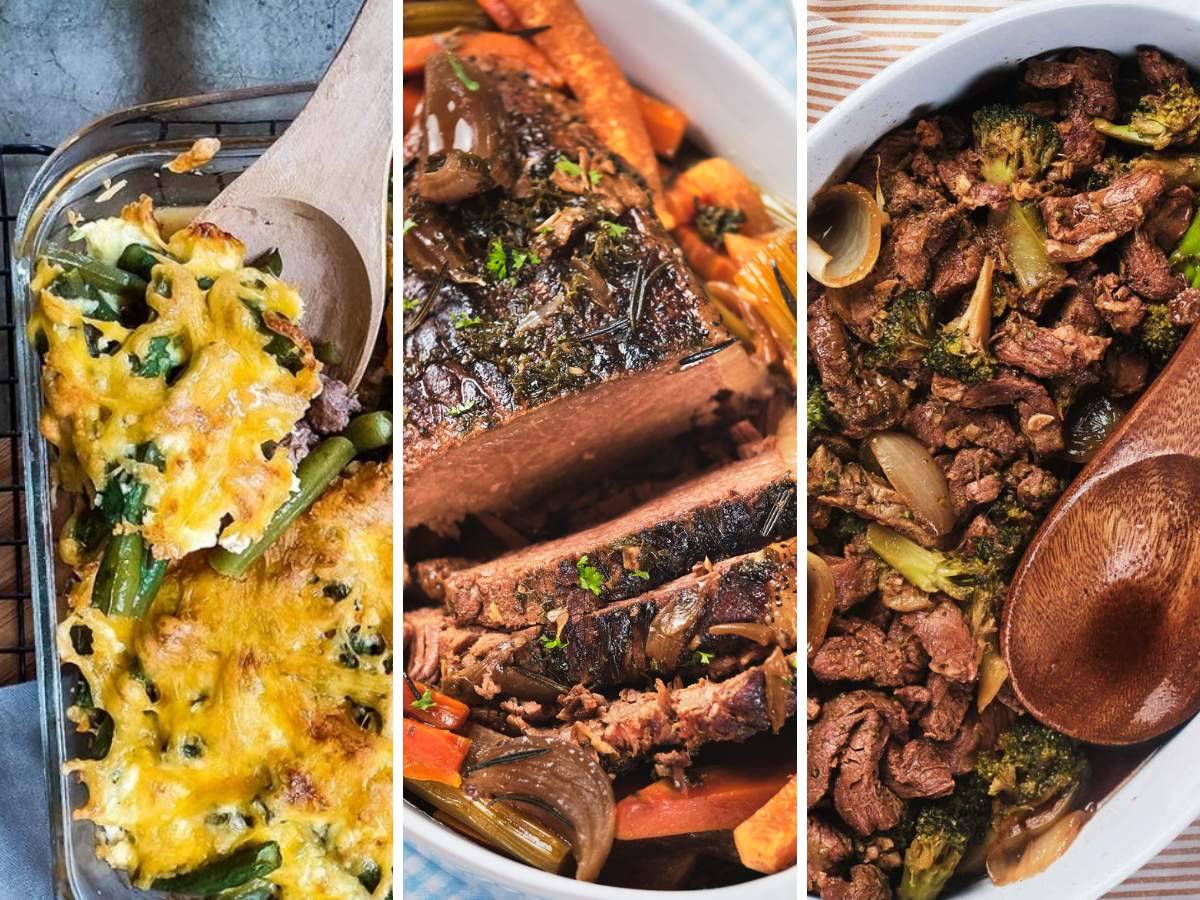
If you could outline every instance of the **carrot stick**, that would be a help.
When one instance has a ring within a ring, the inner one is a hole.
[[[673,158],[681,143],[687,127],[687,118],[681,110],[634,88],[634,95],[637,102],[654,151],[659,155],[669,159]]]
[[[434,690],[423,684],[404,678],[403,693],[403,715],[442,729],[453,730],[460,728],[468,717],[469,709],[467,705],[453,698]],[[420,694],[412,692],[414,686]]]
[[[411,126],[413,120],[418,106],[423,98],[423,89],[415,85],[406,84],[403,85],[403,115],[404,131],[407,132]]]
[[[403,737],[403,778],[437,782],[454,787],[462,785],[461,769],[470,747],[471,741],[450,731],[433,727],[411,719],[405,719]]]
[[[479,5],[502,31],[515,31],[521,28],[520,21],[508,4],[506,0],[477,0]]]
[[[706,281],[732,282],[738,268],[731,259],[708,244],[691,225],[684,225],[676,228],[674,232],[677,241],[693,269]]]
[[[564,85],[563,76],[538,48],[526,40],[517,36],[495,32],[443,32],[404,39],[403,70],[405,74],[412,75],[421,72],[430,57],[444,50],[449,50],[462,57],[476,57],[497,59],[515,69],[528,72],[544,84],[557,89]]]
[[[661,206],[662,187],[654,152],[632,88],[622,72],[573,0],[506,0],[507,5],[515,12],[523,28],[550,26],[547,30],[533,36],[533,40],[562,74],[583,109],[584,117],[604,143],[615,153],[622,157],[640,173]]]
[[[712,766],[688,772],[693,776],[699,776],[700,782],[680,792],[669,779],[659,780],[623,799],[616,805],[616,838],[622,840],[639,840],[689,832],[719,831],[735,828],[771,799],[794,773],[779,767],[751,770],[722,766]]]
[[[688,223],[694,218],[696,205],[718,206],[741,211],[746,216],[739,233],[752,237],[771,230],[773,226],[758,189],[729,161],[719,157],[713,157],[696,164],[681,174],[668,191],[667,207],[679,223]]]
[[[766,242],[761,238],[751,238],[736,232],[726,232],[723,236],[724,249],[739,268],[747,262],[757,253],[766,246]]]
[[[770,800],[747,819],[734,828],[733,835],[735,846],[742,864],[753,870],[767,874],[778,872],[795,865],[797,858],[797,782],[794,775]]]

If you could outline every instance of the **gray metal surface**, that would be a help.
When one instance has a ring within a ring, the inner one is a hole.
[[[143,102],[233,88],[318,79],[348,30],[359,7],[359,0],[0,0],[0,142],[32,142],[55,144],[92,119],[117,109]]]

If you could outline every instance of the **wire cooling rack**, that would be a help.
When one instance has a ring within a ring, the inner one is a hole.
[[[17,407],[16,342],[23,339],[16,318],[11,274],[14,224],[20,202],[30,181],[52,149],[48,146],[24,144],[0,144],[0,225],[3,233],[0,278],[3,282],[3,303],[0,309],[0,470],[0,684],[29,680],[34,674],[27,544],[24,523],[24,496],[19,452],[20,434]]]

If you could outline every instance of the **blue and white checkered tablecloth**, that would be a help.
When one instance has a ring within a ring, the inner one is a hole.
[[[795,33],[789,7],[790,0],[686,0],[687,4],[703,15],[753,55],[755,59],[795,95],[797,85]],[[491,895],[443,868],[405,842],[403,849],[403,897],[416,900],[491,900]]]

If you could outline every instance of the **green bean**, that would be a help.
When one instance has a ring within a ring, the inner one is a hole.
[[[276,900],[279,896],[279,886],[271,882],[257,881],[251,884],[215,895],[218,900]]]
[[[129,615],[134,608],[138,592],[141,585],[144,556],[144,546],[141,533],[134,533],[112,535],[105,548],[95,579],[92,595],[92,604],[106,614],[115,615]]]
[[[277,278],[281,276],[283,269],[283,262],[282,257],[278,248],[271,248],[258,256],[248,263],[249,267],[265,271]]]
[[[355,456],[356,448],[350,439],[340,436],[334,436],[325,439],[313,449],[297,467],[296,474],[301,486],[278,509],[266,527],[262,536],[245,549],[237,553],[218,547],[209,554],[208,560],[213,569],[220,574],[234,578],[242,578],[253,563],[274,543],[293,521],[309,508],[326,488]]]
[[[134,243],[126,246],[117,262],[117,267],[122,270],[139,276],[148,282],[151,277],[153,267],[158,264],[158,260],[153,254],[151,247],[141,244]]]
[[[137,591],[133,598],[132,605],[127,614],[133,617],[142,618],[147,613],[160,588],[168,566],[168,560],[154,558],[150,545],[146,545],[141,575]],[[114,614],[122,615],[126,613],[114,609]]]
[[[109,265],[83,254],[59,246],[50,246],[45,252],[44,256],[52,262],[64,267],[77,269],[84,281],[99,289],[121,294],[128,293],[144,296],[148,284],[146,280],[140,276]]]
[[[264,877],[279,867],[282,861],[280,849],[276,841],[259,845],[248,845],[214,861],[182,874],[153,880],[151,889],[187,896],[204,897],[244,885],[252,880]]]
[[[360,451],[375,450],[391,444],[393,436],[393,421],[390,413],[383,411],[375,411],[357,416],[350,421],[343,433],[355,446]]]
[[[450,30],[456,28],[487,30],[495,28],[491,21],[474,0],[424,0],[424,2],[413,2],[403,3],[403,31],[406,36],[417,36]]]
[[[362,864],[359,872],[356,877],[363,886],[369,893],[373,893],[382,879],[382,874],[379,866],[373,860],[368,858]]]
[[[63,299],[83,301],[91,306],[85,307],[84,317],[102,321],[118,321],[120,316],[120,309],[116,307],[95,287],[84,280],[78,269],[72,267],[59,275],[50,286],[52,292]]]
[[[339,365],[344,359],[342,352],[336,343],[328,341],[318,341],[313,346],[314,356],[321,362],[326,365],[333,366]]]

